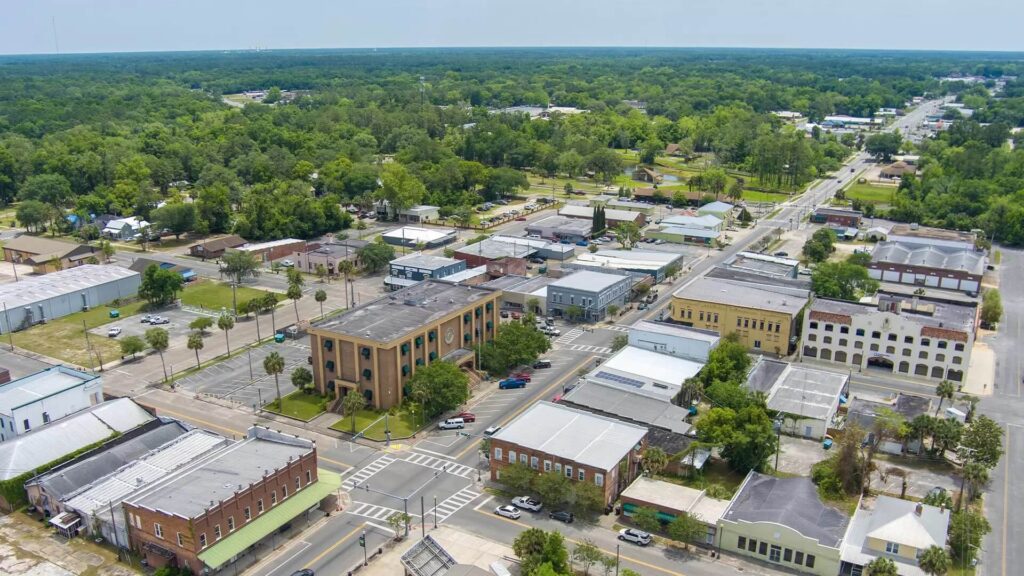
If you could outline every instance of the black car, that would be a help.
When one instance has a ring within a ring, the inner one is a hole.
[[[310,569],[303,569],[295,572],[290,576],[315,576],[314,570]]]
[[[542,359],[534,362],[532,366],[535,369],[542,369],[551,367],[551,361]]]
[[[542,258],[537,257],[533,257],[529,259],[529,262],[535,264],[544,264],[546,261]]]
[[[562,510],[554,511],[549,513],[549,518],[557,520],[568,524],[573,523],[574,519],[574,515],[570,512]]]

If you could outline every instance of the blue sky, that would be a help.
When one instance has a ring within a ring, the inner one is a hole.
[[[0,10],[0,54],[54,53],[54,22],[61,53],[267,48],[498,46],[682,46],[878,48],[964,50],[1024,50],[1024,37],[1019,28],[1024,19],[1024,0],[920,0],[905,2],[884,0],[395,0],[3,0]]]

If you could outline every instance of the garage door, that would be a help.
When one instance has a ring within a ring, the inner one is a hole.
[[[877,280],[881,278],[881,271],[876,269],[870,269],[868,270],[869,276],[870,278],[875,279]]]
[[[942,278],[940,285],[943,288],[956,290],[959,286],[959,280],[955,278]]]
[[[939,283],[939,278],[935,276],[927,276],[925,282],[926,286],[935,287],[937,287]]]
[[[979,284],[977,281],[969,280],[963,280],[960,284],[960,289],[969,292],[977,292],[979,289]]]
[[[896,271],[883,271],[883,280],[891,282],[900,282],[900,273]]]

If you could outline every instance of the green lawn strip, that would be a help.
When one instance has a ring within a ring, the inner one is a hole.
[[[182,304],[215,310],[226,309],[230,310],[233,304],[232,295],[232,289],[229,284],[208,280],[200,280],[187,286],[180,295]],[[238,304],[265,295],[265,291],[243,286],[236,287]]]
[[[277,399],[263,406],[265,410],[303,421],[308,422],[326,411],[325,398],[315,394],[310,394],[297,390],[283,397],[281,401],[282,407],[278,406]]]
[[[364,437],[371,440],[380,441],[386,441],[384,411],[360,410],[355,417],[355,430],[363,432]],[[390,415],[387,420],[387,424],[390,430],[393,439],[408,437],[415,433],[417,429],[414,415],[401,411],[398,415]],[[352,433],[352,419],[349,415],[335,422],[330,428],[340,431]]]
[[[867,184],[854,183],[844,190],[846,198],[851,200],[855,199],[865,203],[882,204],[889,204],[893,201],[897,188],[893,187],[884,187]]]
[[[139,312],[145,304],[142,300],[118,306],[102,306],[63,317],[13,334],[14,345],[40,354],[70,363],[87,367],[94,367],[98,365],[95,353],[91,353],[87,350],[83,320],[89,329],[120,321]],[[117,340],[90,332],[89,341],[93,348],[98,351],[103,362],[109,362],[120,357],[120,345]],[[117,309],[120,313],[120,318],[110,318],[109,314],[111,309]]]

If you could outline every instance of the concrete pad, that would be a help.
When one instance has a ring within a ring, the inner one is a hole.
[[[971,359],[962,392],[977,396],[988,395],[992,394],[994,387],[996,356],[995,352],[987,343],[976,340],[971,355]]]

